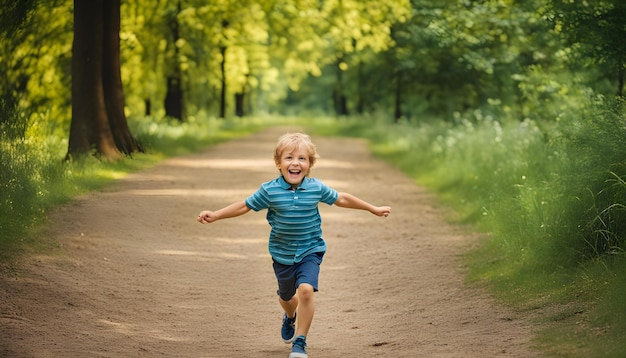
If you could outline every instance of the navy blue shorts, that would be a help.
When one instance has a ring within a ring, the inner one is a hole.
[[[309,284],[313,287],[315,292],[318,291],[318,280],[320,269],[324,254],[323,252],[319,253],[314,253],[304,257],[302,261],[293,265],[284,265],[274,261],[273,266],[278,283],[278,288],[277,293],[282,300],[288,301],[294,296],[299,285],[303,283]]]

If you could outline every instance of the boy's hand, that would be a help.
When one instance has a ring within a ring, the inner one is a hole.
[[[216,211],[201,211],[197,218],[198,222],[203,224],[212,223],[218,220],[240,216],[250,211],[251,209],[247,207],[243,200],[231,204],[223,208]]]
[[[374,212],[373,213],[378,216],[388,217],[391,211],[391,207],[387,206],[379,206],[381,207],[376,207]]]
[[[211,223],[217,220],[217,216],[214,212],[210,211],[201,211],[197,218],[197,221],[203,224]]]

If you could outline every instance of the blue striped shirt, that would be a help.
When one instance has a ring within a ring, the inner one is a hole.
[[[262,184],[258,190],[245,200],[245,204],[252,210],[257,211],[268,209],[266,217],[271,229],[268,246],[270,254],[276,262],[286,265],[292,265],[301,261],[303,257],[316,252],[325,252],[326,245],[322,235],[321,224],[322,220],[318,208],[320,201],[329,205],[334,204],[338,197],[337,191],[327,186],[320,180],[313,178],[305,178],[295,190],[281,177],[275,179]]]

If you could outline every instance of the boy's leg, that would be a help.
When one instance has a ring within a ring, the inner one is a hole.
[[[298,313],[296,331],[295,336],[307,336],[313,319],[315,307],[314,302],[314,289],[312,285],[303,283],[298,286],[296,297],[298,302],[297,307]]]
[[[281,337],[284,343],[291,343],[295,337],[296,313],[298,305],[298,298],[297,294],[294,294],[291,299],[286,301],[279,296],[279,302],[281,306],[285,312],[282,323],[281,330]]]
[[[274,269],[278,282],[278,289],[277,291],[279,303],[285,313],[282,320],[281,331],[281,337],[284,343],[291,343],[295,336],[296,313],[298,305],[298,299],[297,292],[295,287],[296,281],[294,266],[283,265],[274,262]]]
[[[299,302],[297,292],[290,300],[286,301],[279,297],[278,298],[280,304],[283,309],[289,318],[293,318],[295,315]]]
[[[324,253],[316,253],[308,256],[301,262],[297,276],[296,282],[298,302],[298,313],[296,331],[295,337],[303,336],[307,337],[314,315],[315,308],[314,299],[314,294],[318,288],[318,281],[320,270],[320,266],[323,259]]]
[[[287,343],[295,338],[292,351],[289,358],[294,357],[303,358],[307,356],[305,351],[306,343],[306,337],[311,326],[314,314],[315,307],[314,302],[314,292],[317,291],[318,279],[321,264],[323,259],[324,253],[317,253],[306,256],[299,264],[290,266],[282,265],[274,262],[274,268],[279,287],[278,292],[279,298],[279,302],[285,313],[283,321],[282,331],[283,341]],[[296,316],[297,310],[297,319],[296,332],[288,327],[294,323],[288,318]],[[293,333],[293,338],[288,339]]]

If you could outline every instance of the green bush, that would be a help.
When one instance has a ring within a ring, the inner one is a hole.
[[[583,259],[609,255],[624,255],[626,240],[626,151],[625,139],[626,135],[626,119],[619,109],[597,105],[584,113],[584,120],[569,128],[564,133],[565,142],[564,146],[569,156],[569,170],[560,180],[569,182],[571,204],[566,215],[574,221],[569,223],[566,235],[574,241],[568,244],[576,245]]]

